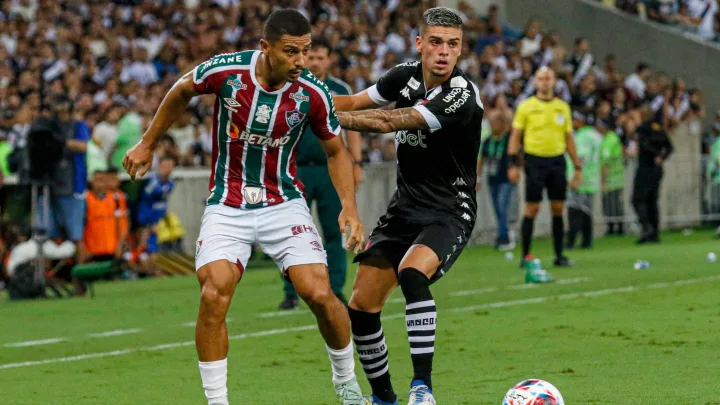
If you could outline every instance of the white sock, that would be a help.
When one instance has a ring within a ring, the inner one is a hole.
[[[332,379],[333,384],[338,384],[345,383],[355,378],[355,372],[354,351],[352,342],[344,349],[335,350],[326,345],[326,347],[331,363],[333,376]]]
[[[227,396],[228,392],[227,387],[227,359],[209,362],[199,362],[199,367],[203,386],[209,404],[214,405],[229,405]]]

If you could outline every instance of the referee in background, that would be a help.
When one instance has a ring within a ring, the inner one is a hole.
[[[577,154],[572,132],[571,110],[568,104],[554,95],[556,80],[555,74],[551,69],[544,67],[535,72],[534,83],[537,90],[536,94],[519,104],[515,114],[508,150],[510,161],[508,176],[511,182],[518,183],[520,175],[519,169],[520,163],[519,154],[522,142],[524,146],[524,158],[526,179],[525,194],[525,209],[521,232],[523,257],[520,266],[525,267],[528,262],[533,260],[530,251],[535,218],[538,212],[545,188],[551,204],[552,220],[552,230],[555,254],[554,266],[570,266],[571,262],[563,254],[563,241],[564,235],[563,210],[567,192],[566,164],[565,153],[567,152],[575,168],[573,179],[570,185],[575,189],[579,186],[582,169]]]

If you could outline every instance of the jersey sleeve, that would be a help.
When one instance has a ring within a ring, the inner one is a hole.
[[[327,88],[323,83],[311,79],[306,82],[314,91],[311,92],[311,108],[309,114],[309,124],[315,136],[322,140],[329,140],[339,135],[341,130],[337,116],[332,96]]]
[[[397,100],[400,92],[408,82],[408,73],[409,65],[405,64],[401,64],[392,68],[381,77],[376,84],[368,88],[368,95],[375,104],[382,105],[387,105]]]
[[[218,94],[224,80],[228,75],[231,67],[224,63],[225,59],[218,55],[200,64],[193,69],[192,74],[193,84],[194,90],[200,94]]]
[[[571,133],[573,131],[572,122],[572,116],[571,109],[569,104],[565,103],[564,108],[564,113],[565,117],[564,122],[564,131],[567,135],[567,133]]]
[[[512,128],[520,130],[525,130],[527,122],[527,117],[526,106],[528,102],[524,101],[519,104],[517,109],[516,109],[512,124]]]
[[[438,94],[430,100],[422,104],[412,107],[422,114],[429,127],[431,133],[443,128],[466,125],[472,118],[477,101],[474,98],[473,91],[467,87],[449,87]]]

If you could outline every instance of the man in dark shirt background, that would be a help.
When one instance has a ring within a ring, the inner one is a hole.
[[[636,132],[638,137],[639,150],[638,159],[638,165],[634,182],[632,202],[642,228],[642,234],[637,244],[655,243],[659,242],[659,211],[658,204],[660,185],[663,174],[663,165],[673,150],[672,144],[666,132],[664,131],[661,118],[655,117],[653,111],[649,106],[644,106],[642,112],[643,124],[638,127]]]

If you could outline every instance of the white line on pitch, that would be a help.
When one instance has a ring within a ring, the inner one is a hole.
[[[587,282],[591,280],[591,278],[585,277],[577,277],[579,278],[560,279],[555,282],[557,284],[564,284],[562,285],[571,284],[575,284],[580,283]]]
[[[555,299],[573,299],[613,294],[633,292],[644,289],[655,289],[714,281],[720,280],[720,275],[695,279],[679,280],[674,282],[656,283],[638,287],[632,286],[575,293],[531,298],[519,300],[503,301],[449,309],[446,311],[457,313],[483,309],[508,307],[529,304],[545,303]],[[7,369],[84,360],[88,359],[118,356],[139,352],[156,351],[194,345],[194,341],[187,341],[153,346],[87,354],[75,356],[17,363],[9,363],[0,365],[0,370]],[[293,328],[275,329],[231,336],[230,340],[244,339],[254,337],[261,337],[301,331],[315,330],[317,326],[313,324]],[[387,319],[403,318],[405,313],[398,313],[383,317]]]
[[[97,333],[92,333],[87,335],[87,337],[94,338],[99,338],[116,336],[132,334],[138,333],[142,331],[142,329],[137,328],[133,329],[126,329],[109,331]]]
[[[57,343],[62,342],[68,340],[64,338],[50,338],[48,339],[38,340],[10,343],[3,345],[6,347],[24,347],[44,345]]]
[[[516,285],[508,286],[507,289],[518,290],[530,289],[535,288],[539,286],[539,284],[518,284]]]
[[[476,295],[494,292],[498,290],[494,287],[488,287],[490,288],[485,288],[469,290],[464,290],[452,292],[448,295],[453,296],[461,296]]]

